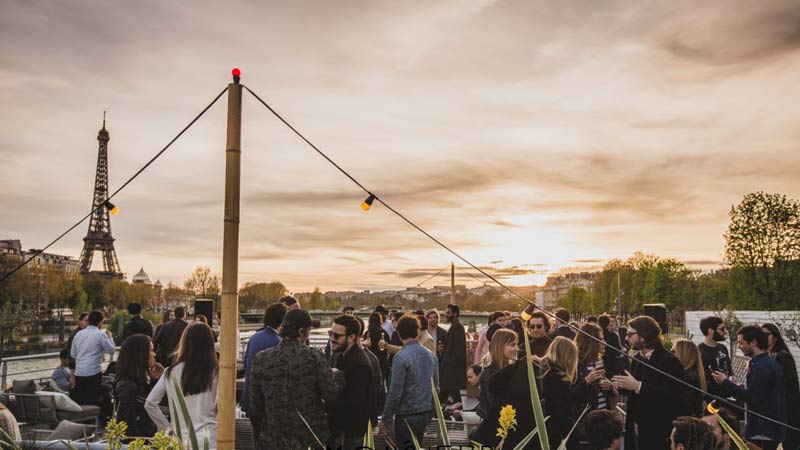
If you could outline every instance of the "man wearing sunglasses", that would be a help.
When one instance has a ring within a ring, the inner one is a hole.
[[[712,375],[713,371],[719,371],[724,373],[729,377],[733,375],[731,361],[728,349],[722,344],[726,339],[726,329],[723,321],[720,317],[710,316],[701,320],[699,325],[700,330],[704,337],[704,341],[698,345],[706,377],[706,382],[709,394],[726,397],[728,392],[721,386],[714,382]]]
[[[370,408],[372,380],[372,371],[368,357],[360,343],[360,334],[361,326],[355,316],[343,314],[335,318],[329,333],[331,348],[335,357],[334,366],[345,375],[345,387],[338,397],[326,403],[327,420],[332,436],[328,442],[328,448],[340,448],[344,450],[359,448],[361,444],[371,416]]]
[[[532,353],[536,356],[543,357],[546,353],[553,339],[548,334],[551,327],[548,316],[540,311],[536,311],[532,313],[528,323],[529,331],[531,337],[529,341]]]

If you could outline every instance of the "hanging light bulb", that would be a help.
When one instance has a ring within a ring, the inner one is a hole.
[[[525,309],[524,309],[520,315],[520,317],[523,321],[524,322],[528,322],[532,316],[536,308],[535,304],[531,302],[528,302],[528,304]]]
[[[120,211],[119,207],[107,200],[106,202],[105,200],[104,206],[109,210],[112,215],[118,215]]]
[[[362,210],[367,211],[369,210],[376,197],[375,196],[375,195],[370,193],[367,199],[362,202],[361,207]]]

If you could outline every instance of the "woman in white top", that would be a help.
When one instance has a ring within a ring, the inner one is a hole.
[[[159,430],[171,430],[171,424],[160,410],[159,405],[165,395],[177,411],[183,436],[182,439],[186,448],[190,444],[187,425],[177,401],[173,379],[177,380],[183,392],[188,410],[200,448],[203,447],[204,432],[207,428],[210,438],[210,446],[212,450],[216,448],[218,364],[217,354],[214,348],[214,335],[210,327],[202,322],[194,322],[187,326],[181,338],[175,362],[165,372],[148,396],[145,405],[148,414]]]

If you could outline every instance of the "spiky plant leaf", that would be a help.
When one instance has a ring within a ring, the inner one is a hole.
[[[199,444],[192,420],[180,384],[172,372],[170,376],[175,391],[175,395],[185,421],[192,450],[200,450]]]
[[[722,427],[731,438],[734,443],[739,450],[748,450],[747,445],[743,439],[717,414],[714,415]]]
[[[435,386],[434,380],[435,379],[431,378],[431,384],[432,394],[435,406],[437,417],[437,421],[443,446],[450,447],[450,441],[444,418],[443,413],[441,406]]]
[[[533,438],[538,432],[538,428],[539,427],[535,428],[516,445],[513,450],[523,450],[527,447],[526,446]],[[545,418],[545,423],[549,418],[550,416],[549,416]]]
[[[299,411],[299,410],[295,409],[296,412],[310,432],[318,444],[323,450],[327,450],[326,447],[318,437],[307,421]]]
[[[527,358],[527,364],[528,380],[534,417],[537,429],[545,429],[545,419],[540,400],[533,367],[532,353],[528,336],[527,328],[523,326],[525,345]],[[538,433],[540,445],[542,450],[550,450],[549,438],[547,432]]]
[[[403,419],[408,429],[414,445],[415,450],[417,450],[421,449],[421,447],[414,433],[406,419]]]
[[[573,425],[569,432],[566,436],[562,441],[557,450],[565,450],[568,441],[577,426],[583,418],[586,413],[590,410],[591,405],[588,402],[585,408]]]

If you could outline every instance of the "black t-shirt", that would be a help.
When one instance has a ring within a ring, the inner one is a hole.
[[[716,347],[710,347],[704,343],[700,343],[698,346],[703,363],[709,392],[716,395],[725,397],[725,390],[718,384],[714,381],[711,375],[712,371],[718,370],[731,376],[733,374],[731,361],[728,350],[723,344],[717,344]]]

